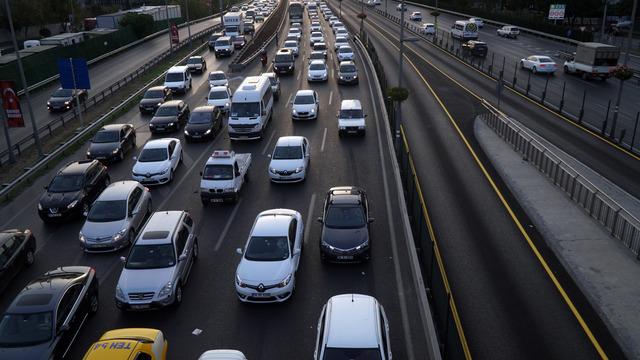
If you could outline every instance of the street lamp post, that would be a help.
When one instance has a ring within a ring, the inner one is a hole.
[[[601,27],[601,36],[600,40],[604,42],[604,36],[606,20],[608,4],[608,0],[604,0],[604,9],[602,22]]]
[[[190,27],[189,8],[189,0],[185,0],[186,10],[186,16],[188,32],[188,41],[190,44],[191,40],[191,31]]]
[[[342,15],[341,8],[342,0],[338,0],[339,2],[339,17],[342,18],[341,13]]]
[[[170,22],[169,17],[168,6],[168,2],[169,1],[165,0],[165,12],[167,23],[169,39],[170,39],[170,51],[172,54],[173,50],[172,35]]]

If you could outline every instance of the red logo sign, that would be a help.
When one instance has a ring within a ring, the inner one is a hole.
[[[178,28],[175,23],[171,23],[171,42],[175,44],[178,44],[179,42],[179,35]]]
[[[2,104],[7,116],[8,127],[25,127],[24,120],[20,106],[20,102],[15,90],[15,82],[8,80],[0,80],[0,94],[2,97]]]

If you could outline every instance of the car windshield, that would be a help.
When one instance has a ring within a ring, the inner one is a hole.
[[[182,73],[167,73],[166,78],[166,82],[178,82],[183,81],[184,77],[184,74]]]
[[[202,178],[205,180],[232,180],[234,175],[233,170],[233,165],[206,165],[203,174]]]
[[[309,70],[326,70],[326,66],[323,64],[319,64],[315,63],[317,64],[311,64],[309,68]]]
[[[356,72],[356,66],[354,65],[343,65],[340,67],[340,71],[342,72],[349,73]]]
[[[377,348],[369,348],[365,349],[351,348],[332,348],[326,347],[324,353],[323,360],[381,360],[380,350]]]
[[[337,38],[335,41],[336,44],[347,44],[348,42],[346,38],[344,37],[339,37],[341,38]]]
[[[312,95],[297,95],[294,100],[294,104],[299,105],[309,104],[313,104],[315,103],[314,96]]]
[[[199,64],[203,61],[199,58],[189,58],[187,62],[189,64]]]
[[[286,260],[289,256],[289,244],[286,236],[253,236],[250,240],[245,253],[245,257],[247,260],[258,261],[279,261]]]
[[[127,204],[126,200],[116,200],[112,201],[96,201],[92,206],[88,214],[87,220],[93,222],[111,222],[121,220],[125,218],[127,214]]]
[[[83,180],[83,175],[60,175],[55,177],[54,178],[48,187],[48,191],[52,193],[75,192],[80,190],[82,188]]]
[[[209,80],[225,80],[226,78],[225,74],[223,73],[210,73],[209,78]]]
[[[229,44],[229,40],[217,40],[215,44],[215,46],[228,46]],[[229,31],[232,31],[230,28]]]
[[[178,113],[178,107],[176,106],[160,106],[156,111],[155,116],[176,116]]]
[[[175,256],[174,249],[172,244],[156,244],[152,245],[133,245],[124,268],[131,269],[145,269],[164,268],[174,266],[176,261]]]
[[[138,159],[139,162],[157,162],[167,160],[168,156],[166,148],[151,148],[147,149],[143,149]]]
[[[284,45],[284,47],[289,48],[296,48],[297,46],[297,42],[293,41],[286,41]]]
[[[260,102],[251,102],[241,103],[235,102],[231,104],[230,116],[235,117],[256,117],[260,115]]]
[[[45,342],[51,339],[53,329],[52,316],[52,312],[40,312],[38,313],[33,313],[17,314],[5,313],[0,322],[0,347],[21,347],[33,345]]]
[[[315,43],[313,47],[314,50],[317,50],[322,51],[327,49],[326,44],[324,43]]]
[[[275,62],[292,62],[292,56],[288,54],[280,54],[275,56]]]
[[[272,154],[272,159],[281,160],[302,159],[302,150],[301,146],[277,146],[274,151],[273,156]]]
[[[219,90],[217,91],[211,91],[208,98],[211,100],[228,99],[228,93],[224,90]]]
[[[352,53],[352,50],[350,48],[346,47],[342,47],[339,49],[339,53]]]
[[[101,131],[97,132],[92,141],[94,143],[109,143],[118,142],[119,140],[119,131],[109,131],[103,130],[105,131]]]
[[[340,228],[344,229],[353,228],[360,228],[366,226],[366,221],[363,208],[359,205],[332,205],[327,210],[325,217],[325,225],[330,228]]]
[[[163,96],[164,92],[161,90],[149,90],[145,93],[144,98],[147,99],[158,99],[163,98]]]
[[[73,92],[73,90],[69,89],[57,89],[52,95],[52,97],[71,97]]]
[[[188,122],[190,124],[210,124],[212,121],[212,113],[210,112],[202,112],[198,111],[196,112],[192,112],[190,115]]]
[[[318,53],[314,52],[310,54],[310,59],[324,59],[324,54],[322,53]]]

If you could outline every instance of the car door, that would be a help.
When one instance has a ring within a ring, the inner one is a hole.
[[[315,104],[315,109],[316,115],[319,111],[319,97],[316,91],[313,91],[314,98]],[[328,71],[326,68],[326,63],[325,65],[325,71],[329,72]]]
[[[175,170],[177,168],[177,164],[178,158],[176,150],[176,141],[170,141],[167,148],[171,166],[171,168]]]
[[[13,278],[19,269],[20,261],[19,251],[20,245],[18,239],[13,235],[8,235],[4,242],[0,244],[0,292],[10,280]]]
[[[194,252],[194,245],[196,238],[194,226],[194,222],[191,216],[186,212],[183,220],[183,224],[188,230],[188,235],[185,248],[187,252],[187,254],[189,261],[189,267],[192,266],[195,259],[196,254]]]
[[[176,254],[178,258],[176,276],[178,281],[185,285],[188,277],[190,259],[188,250],[186,246],[189,235],[189,231],[187,227],[182,223],[180,227],[175,236],[175,244]],[[186,255],[186,258],[180,261],[181,255]]]
[[[124,127],[120,129],[119,134],[119,150],[123,152],[129,147],[127,135],[126,127]]]
[[[56,317],[56,322],[55,333],[56,339],[55,348],[56,358],[63,358],[67,352],[80,326],[84,320],[86,313],[82,314],[78,311],[80,303],[76,305],[83,288],[82,284],[72,284],[65,292],[58,304],[55,311]]]
[[[303,141],[303,152],[305,159],[304,158],[305,169],[308,167],[310,158],[310,152],[308,142],[306,138],[304,138]]]
[[[99,176],[99,170],[97,166],[94,166],[89,169],[85,175],[85,186],[87,197],[85,200],[87,204],[91,205],[96,198],[102,190],[101,186],[98,182]]]
[[[298,233],[298,219],[294,216],[289,225],[288,236],[290,247],[292,262],[292,272],[295,273],[298,268],[300,257],[300,245]]]
[[[382,359],[390,360],[392,359],[392,355],[390,347],[390,330],[387,317],[382,305],[379,305],[380,317],[380,325],[382,334],[381,338],[382,344],[382,348],[385,357]]]
[[[131,226],[137,233],[143,221],[146,214],[146,204],[144,200],[142,187],[136,186],[129,196],[128,203],[128,215],[130,216]]]

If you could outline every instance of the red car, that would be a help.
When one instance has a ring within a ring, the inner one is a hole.
[[[243,48],[245,46],[246,42],[245,36],[243,35],[238,35],[240,36],[235,36],[233,42],[234,48],[239,49]]]

